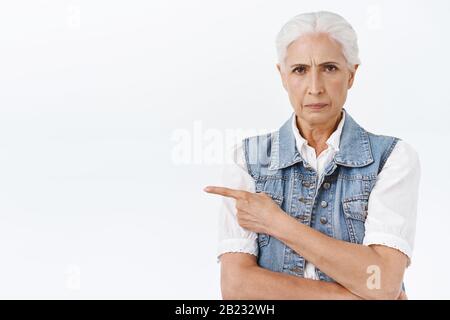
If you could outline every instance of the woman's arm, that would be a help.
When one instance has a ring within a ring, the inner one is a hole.
[[[411,252],[414,233],[415,217],[420,168],[417,155],[412,148],[399,142],[386,163],[372,192],[369,202],[369,214],[366,223],[366,234],[363,245],[350,243],[334,239],[300,223],[286,213],[266,194],[212,186],[205,188],[206,192],[236,199],[237,218],[240,226],[253,232],[270,234],[286,244],[315,265],[336,281],[357,295],[369,299],[394,299],[399,294],[404,272]],[[399,248],[401,251],[391,248]]]
[[[374,245],[368,246],[350,243],[332,238],[300,223],[287,214],[282,214],[274,223],[270,234],[280,240],[306,259],[314,264],[322,271],[356,295],[366,299],[396,299],[401,292],[401,285],[408,257],[398,250],[384,246]]]
[[[362,245],[350,243],[334,239],[298,222],[287,214],[278,214],[277,219],[272,219],[273,230],[273,235],[285,243],[314,264],[325,273],[354,293],[365,298],[394,298],[399,294],[404,273],[411,253],[414,236],[420,175],[420,163],[416,151],[408,144],[403,141],[399,141],[384,166],[370,195],[367,220],[365,226],[366,234]],[[268,228],[269,234],[272,228]]]
[[[332,238],[298,222],[297,220],[286,213],[273,201],[269,195],[262,193],[254,193],[226,188],[209,186],[205,188],[206,192],[218,194],[236,199],[237,217],[239,225],[255,232],[268,234],[280,240],[306,259],[314,264],[324,272],[353,293],[365,299],[396,299],[400,293],[403,276],[407,263],[407,256],[399,251],[385,246],[373,245],[369,246],[350,243]],[[373,285],[369,285],[371,280],[375,280]],[[366,273],[375,271],[374,275]],[[249,282],[254,283],[257,279]]]
[[[332,238],[298,222],[297,220],[286,213],[273,201],[269,195],[262,193],[254,193],[226,188],[209,186],[205,188],[206,192],[218,194],[236,199],[237,217],[239,225],[255,232],[268,234],[278,239],[316,266],[332,278],[355,294],[365,299],[395,299],[400,295],[403,275],[407,265],[408,258],[404,253],[386,246],[374,245],[370,246],[350,243]],[[374,286],[370,283],[374,280]]]
[[[339,284],[301,278],[293,275],[275,272],[259,267],[256,261],[256,256],[244,253],[227,253],[220,256],[221,266],[221,287],[223,300],[253,299],[257,300],[270,299],[362,299]]]

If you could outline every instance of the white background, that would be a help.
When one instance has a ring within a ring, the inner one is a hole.
[[[401,137],[419,152],[422,169],[416,241],[412,266],[407,270],[405,282],[410,299],[449,298],[450,182],[449,157],[449,55],[450,1],[293,1],[99,1],[31,1],[2,1],[0,5],[0,298],[85,298],[220,299],[219,266],[216,262],[218,198],[201,192],[205,185],[219,183],[223,161],[217,161],[230,135],[239,129],[262,130],[277,128],[286,120],[292,110],[275,68],[275,36],[285,22],[297,13],[319,10],[334,11],[344,16],[358,32],[362,62],[345,106],[359,123],[369,131]]]

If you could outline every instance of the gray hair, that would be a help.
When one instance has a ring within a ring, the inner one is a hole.
[[[306,34],[319,33],[326,33],[341,45],[342,51],[350,70],[354,70],[354,64],[361,64],[359,57],[359,51],[356,32],[348,22],[341,16],[332,12],[322,11],[317,12],[303,13],[295,16],[284,25],[276,37],[276,46],[278,58],[278,62],[282,65],[284,65],[287,49],[290,44],[301,36]]]

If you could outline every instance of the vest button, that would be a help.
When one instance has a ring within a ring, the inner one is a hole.
[[[300,202],[305,203],[307,202],[307,199],[303,198],[305,197],[300,197],[299,200]]]
[[[303,180],[302,185],[307,188],[310,187],[311,183],[310,185],[310,182],[306,181],[304,181]]]
[[[321,216],[320,221],[322,224],[326,224],[327,222],[327,218],[326,217],[322,217]]]
[[[322,208],[323,208],[327,207],[328,203],[325,201],[321,201],[321,204],[320,204]]]
[[[329,189],[331,185],[329,184],[331,183],[326,182],[324,183],[323,184],[323,188],[325,189]]]

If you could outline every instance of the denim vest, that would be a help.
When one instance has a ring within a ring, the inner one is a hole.
[[[325,169],[323,175],[319,177],[317,172],[304,161],[296,147],[296,143],[292,128],[293,114],[277,132],[247,138],[242,141],[248,171],[255,181],[256,192],[266,192],[283,210],[299,222],[333,238],[362,245],[365,233],[365,222],[368,211],[368,200],[378,175],[399,139],[394,137],[371,134],[358,125],[345,109],[342,110],[346,113],[340,141],[339,150]],[[258,234],[258,266],[277,272],[282,272],[303,277],[305,264],[305,259],[276,238],[265,234]],[[333,282],[335,281],[317,268],[318,278],[324,281]]]

